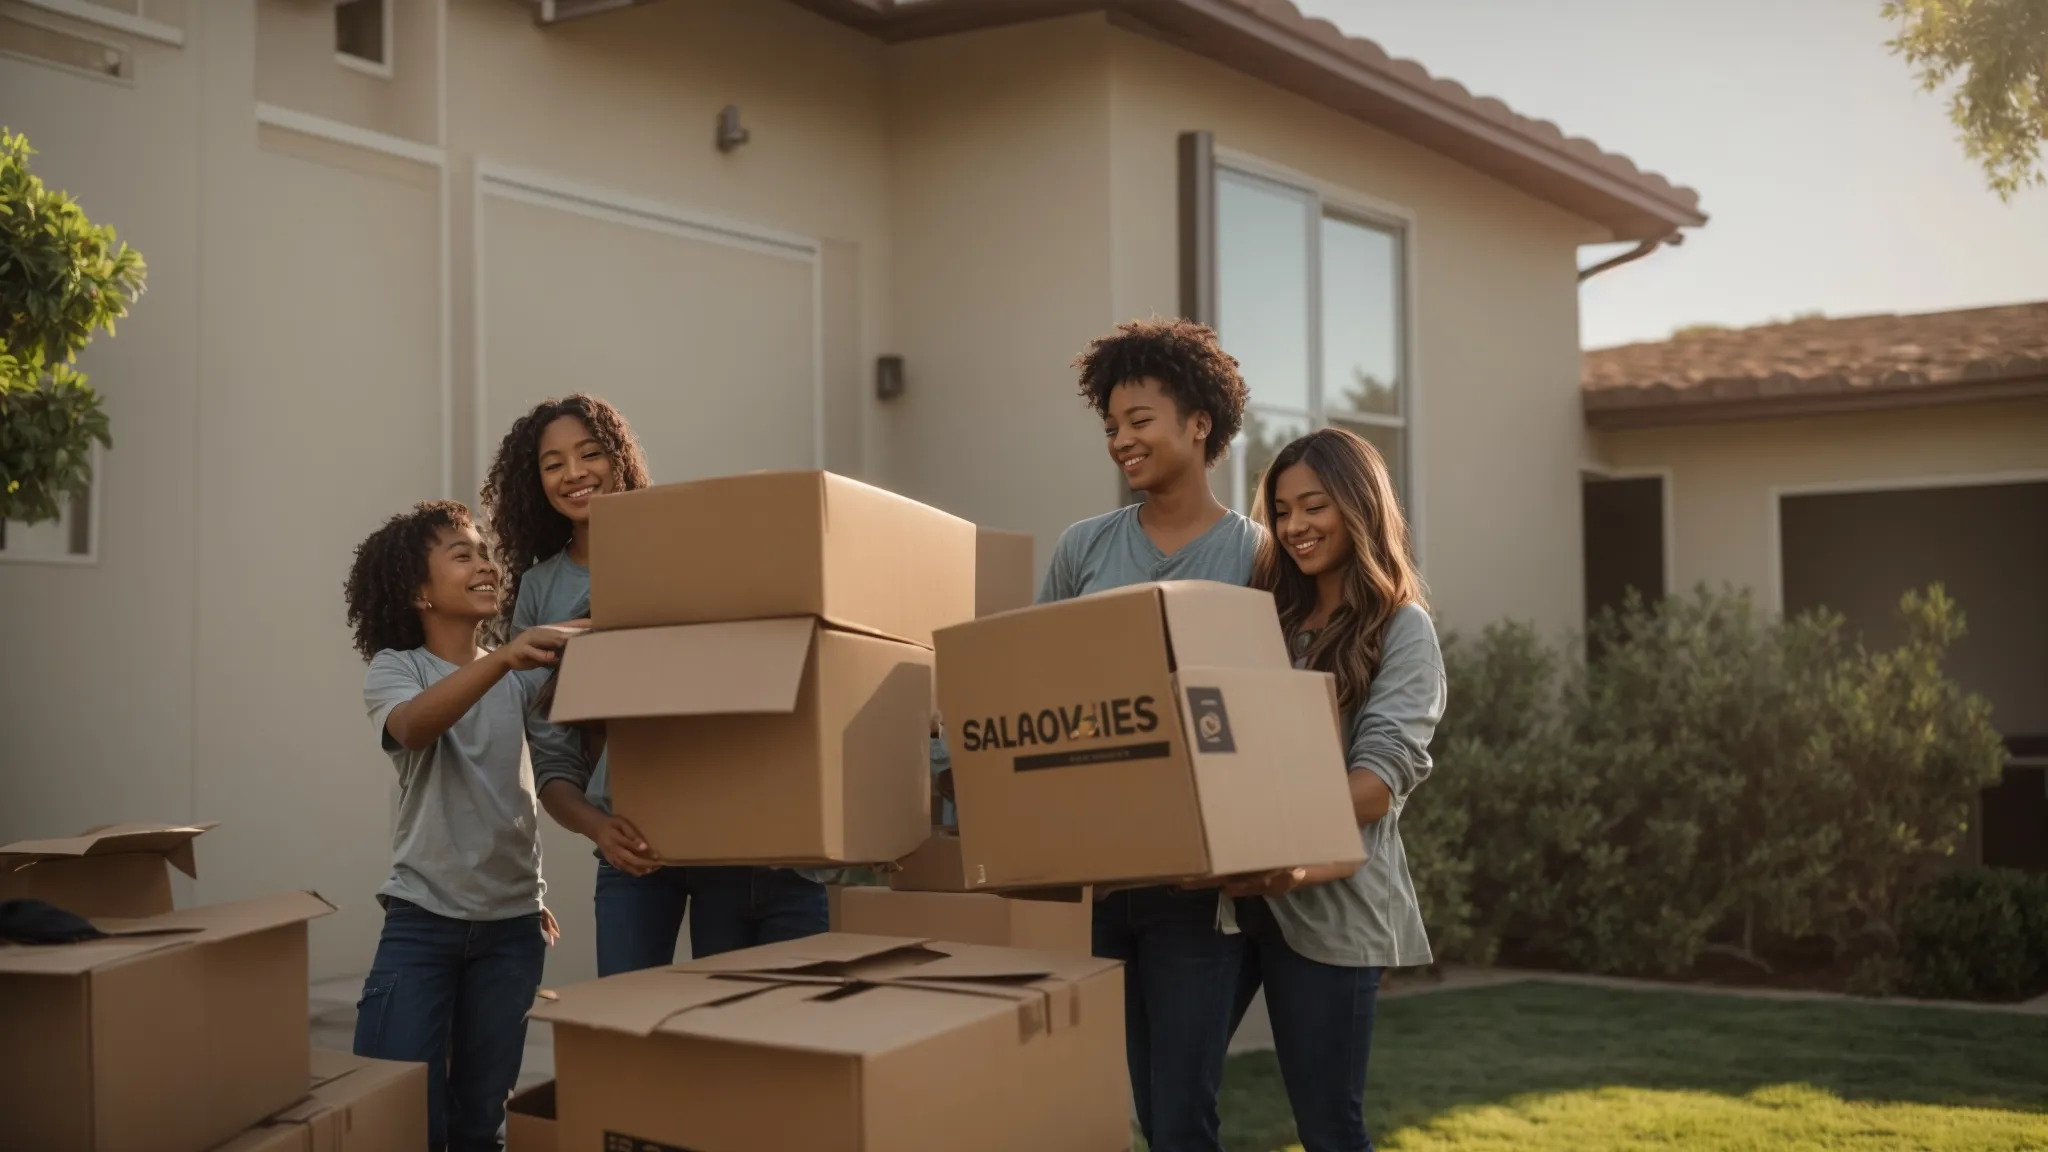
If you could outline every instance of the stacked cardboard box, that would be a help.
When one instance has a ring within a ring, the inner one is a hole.
[[[40,899],[91,919],[106,937],[65,945],[0,944],[0,1123],[9,1147],[65,1152],[199,1152],[231,1137],[305,1098],[311,1077],[308,1012],[307,922],[334,910],[315,893],[295,892],[196,909],[172,910],[167,866],[194,873],[190,843],[206,826],[116,826],[66,840],[23,843],[0,849],[5,899]]]
[[[879,863],[905,856],[926,836],[929,820],[928,732],[933,702],[931,645],[937,629],[973,617],[976,532],[972,524],[897,495],[822,472],[780,472],[668,485],[600,498],[592,506],[592,632],[569,643],[550,717],[559,723],[605,722],[613,804],[669,863],[816,865]]]
[[[215,1152],[424,1152],[429,1144],[426,1065],[377,1060],[318,1049],[311,1051],[311,1089],[304,1099],[218,1148]]]

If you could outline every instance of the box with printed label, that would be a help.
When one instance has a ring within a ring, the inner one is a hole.
[[[930,822],[931,651],[917,645],[831,628],[810,617],[590,632],[571,640],[565,652],[550,715],[554,723],[604,721],[613,811],[633,822],[657,855],[670,864],[858,864],[891,861],[911,852],[928,833]]]
[[[1115,960],[926,940],[833,933],[574,985],[532,1013],[554,1027],[558,1139],[561,1149],[632,1149],[637,1152],[755,1152],[768,1148],[828,1152],[1122,1152],[1130,1143],[1122,974]]]
[[[311,1053],[311,1087],[307,1097],[215,1150],[219,1152],[426,1152],[429,1137],[426,1064],[379,1060],[315,1048]]]
[[[139,918],[173,911],[169,869],[174,867],[189,877],[197,877],[192,841],[215,825],[209,824],[128,824],[104,826],[70,838],[20,842],[0,848],[0,900],[36,899],[89,919],[97,917]]]
[[[805,616],[817,617],[835,628],[869,633],[927,647],[935,629],[974,617],[977,534],[974,524],[900,495],[831,473],[801,471],[755,473],[664,485],[596,498],[591,505],[591,602],[593,627],[606,630]]]
[[[954,942],[1092,955],[1092,903],[1085,888],[1074,890],[1080,898],[1069,902],[1023,899],[989,893],[899,891],[882,886],[831,887],[832,930],[862,935],[925,937]]]
[[[1210,582],[1178,582],[1135,586],[998,615],[942,630],[937,637],[940,704],[948,726],[964,870],[970,887],[991,889],[1203,879],[1298,866],[1358,862],[1364,855],[1349,795],[1332,677],[1291,668],[1269,593]]]
[[[216,1145],[303,1098],[310,1082],[307,921],[334,911],[315,893],[295,892],[132,920],[95,920],[104,937],[70,944],[0,946],[0,1116],[10,1147],[99,1152],[187,1152]]]

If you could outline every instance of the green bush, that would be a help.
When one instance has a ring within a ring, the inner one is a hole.
[[[1908,639],[1895,650],[1870,650],[1850,642],[1838,615],[1818,614],[1768,621],[1743,594],[1702,592],[1653,605],[1634,602],[1593,622],[1585,646],[1597,659],[1546,644],[1526,625],[1496,625],[1472,642],[1449,636],[1444,647],[1451,702],[1436,742],[1438,769],[1401,818],[1432,938],[1442,958],[1486,963],[1504,941],[1591,971],[1676,973],[1713,949],[1768,967],[1760,940],[1821,937],[1845,953],[1890,954],[1903,899],[1937,872],[1963,839],[1971,796],[1997,779],[2004,752],[1984,701],[1960,690],[1941,670],[1946,649],[1962,631],[1962,615],[1937,587],[1900,603]]]
[[[2048,878],[2009,869],[1978,869],[1949,874],[1915,893],[1905,908],[1900,940],[1905,990],[1915,996],[1943,999],[2021,1000],[2048,991]]]

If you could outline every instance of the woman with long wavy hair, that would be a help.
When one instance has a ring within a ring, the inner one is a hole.
[[[1348,431],[1328,427],[1296,440],[1279,452],[1261,480],[1255,516],[1268,530],[1251,583],[1273,593],[1296,666],[1332,673],[1337,683],[1351,799],[1366,856],[1363,864],[1292,869],[1235,880],[1226,886],[1247,945],[1236,1005],[1238,1019],[1263,985],[1283,1077],[1305,1152],[1361,1152],[1372,1147],[1362,1108],[1377,991],[1383,969],[1428,964],[1432,959],[1398,829],[1399,815],[1433,766],[1428,749],[1447,697],[1440,650],[1411,554],[1409,532],[1388,468],[1376,448]]]

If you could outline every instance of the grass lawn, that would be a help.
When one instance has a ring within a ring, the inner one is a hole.
[[[1367,1120],[1379,1147],[1395,1152],[1597,1150],[1650,1147],[1692,1150],[1909,1149],[2048,1150],[2048,1018],[1835,1002],[1802,1003],[1528,983],[1392,999],[1380,1006],[1367,1098]],[[1225,1140],[1232,1152],[1275,1152],[1297,1146],[1278,1066],[1269,1052],[1232,1058],[1223,1098]]]

